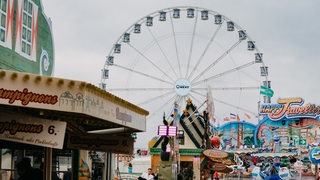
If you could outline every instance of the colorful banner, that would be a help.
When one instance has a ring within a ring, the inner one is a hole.
[[[54,148],[59,149],[63,149],[63,145],[64,141],[66,126],[66,122],[58,121],[52,121],[48,120],[25,115],[11,114],[7,112],[0,112],[0,139],[11,141],[39,146]]]

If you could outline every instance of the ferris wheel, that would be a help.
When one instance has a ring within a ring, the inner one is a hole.
[[[258,49],[255,41],[250,38],[247,32],[233,21],[220,13],[204,8],[183,6],[163,9],[149,14],[135,22],[121,34],[108,54],[103,68],[100,86],[107,91],[145,109],[150,112],[148,122],[152,124],[148,128],[156,128],[162,121],[163,112],[169,116],[173,111],[174,103],[178,103],[181,111],[186,107],[186,102],[189,98],[198,107],[200,112],[206,108],[203,102],[206,102],[208,89],[211,89],[215,110],[215,118],[220,120],[232,113],[240,114],[245,112],[253,117],[258,114],[258,102],[270,103],[270,97],[260,95],[260,86],[271,87],[268,78],[268,67],[264,64],[263,55]]]

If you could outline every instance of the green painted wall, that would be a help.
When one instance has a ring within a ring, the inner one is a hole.
[[[42,11],[42,6],[40,0],[7,0],[8,4],[10,1],[13,8],[13,22],[11,30],[12,33],[11,36],[12,45],[10,47],[6,47],[0,43],[0,69],[4,69],[16,71],[26,72],[36,74],[40,74],[49,76],[53,75],[54,59],[54,48],[52,32],[49,21]],[[31,12],[38,15],[34,19],[33,24],[38,25],[37,28],[32,29],[34,34],[35,34],[36,40],[34,41],[36,46],[35,49],[35,57],[33,60],[29,60],[33,58],[24,57],[15,50],[17,45],[16,41],[19,24],[19,12],[21,12],[21,8],[19,8],[19,3],[22,8],[24,7],[24,2],[37,10]],[[9,9],[5,9],[8,17],[10,15],[10,6]],[[8,26],[8,24],[5,25]]]

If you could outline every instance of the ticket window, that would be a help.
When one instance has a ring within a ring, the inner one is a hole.
[[[12,151],[11,151],[8,149],[1,149],[1,166],[0,175],[2,179],[9,179],[14,172],[14,171],[11,170],[14,169],[14,164],[12,156]]]

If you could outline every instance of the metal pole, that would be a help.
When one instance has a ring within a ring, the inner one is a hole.
[[[318,164],[316,162],[315,167],[315,180],[319,179],[318,178],[318,172],[319,174],[318,168]]]
[[[302,165],[304,164],[300,163],[301,165],[299,170],[300,172],[299,176],[299,180],[303,179],[302,178]],[[301,159],[301,147],[299,144],[299,152],[298,153],[299,161],[302,162]]]
[[[206,145],[206,149],[210,149],[211,145],[210,138],[209,140],[209,135],[210,133],[209,134],[210,129],[209,131],[209,126],[210,124],[209,123],[208,114],[205,110],[204,113],[205,127],[205,135]]]
[[[45,150],[45,179],[47,180],[51,180],[52,178],[52,163],[53,165],[52,160],[52,149],[50,148],[46,148],[48,147],[44,148]]]

